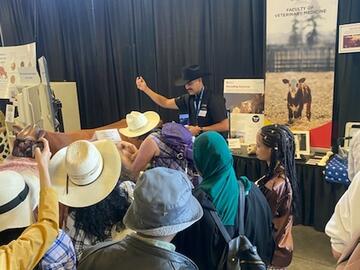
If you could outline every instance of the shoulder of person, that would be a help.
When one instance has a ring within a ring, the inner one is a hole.
[[[106,251],[108,260],[109,255],[113,254],[114,258],[119,256],[121,254],[117,253],[121,250],[126,250],[120,245],[119,244],[123,241],[108,241],[96,245],[84,251],[79,262],[78,267],[79,270],[84,269],[92,269],[93,264],[96,263],[102,263],[98,260],[100,259],[100,261],[103,256],[102,256]]]
[[[193,190],[193,196],[198,200],[200,204],[203,208],[208,210],[211,211],[216,211],[216,209],[212,202],[210,195],[209,195],[204,191],[200,188],[199,187]]]
[[[175,101],[183,101],[185,102],[189,100],[190,96],[187,92],[186,94],[181,95],[177,97],[175,97]]]

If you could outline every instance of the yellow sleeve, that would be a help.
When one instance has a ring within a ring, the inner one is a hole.
[[[6,245],[0,247],[0,269],[4,270],[27,269],[33,269],[37,264],[52,244],[57,236],[59,231],[59,226],[58,222],[59,218],[58,201],[57,195],[54,189],[50,187],[41,189],[38,217],[38,222],[31,225],[21,234],[19,238]]]

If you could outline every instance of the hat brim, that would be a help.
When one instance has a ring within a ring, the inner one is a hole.
[[[145,112],[144,115],[147,119],[148,120],[147,124],[143,127],[134,131],[130,130],[127,126],[127,128],[120,128],[119,131],[121,134],[129,138],[137,137],[145,134],[153,129],[159,124],[160,120],[160,115],[153,111],[147,111],[149,112]]]
[[[191,81],[211,75],[212,74],[208,72],[204,72],[195,77],[190,79],[191,80],[186,80],[182,78],[177,79],[175,82],[175,86],[184,86]]]
[[[203,215],[203,209],[198,201],[195,197],[191,196],[190,201],[187,205],[186,211],[182,212],[181,214],[186,221],[182,223],[163,226],[156,228],[144,228],[146,221],[142,220],[142,217],[137,214],[134,210],[134,201],[130,206],[125,215],[123,221],[127,228],[131,229],[142,234],[152,236],[167,236],[175,234],[189,227],[194,223],[201,219]]]
[[[52,185],[58,194],[59,200],[62,204],[72,207],[85,207],[93,205],[104,199],[109,195],[116,185],[119,179],[121,171],[121,158],[116,146],[112,141],[104,140],[92,142],[99,151],[103,159],[103,168],[101,173],[97,179],[89,185],[81,186],[75,185],[69,178],[68,183],[68,192],[66,192],[67,173],[65,163],[65,159],[67,147],[61,149],[54,155],[50,161],[49,169],[51,178]]]
[[[27,227],[34,223],[35,221],[33,212],[37,206],[39,201],[39,192],[40,188],[39,183],[39,179],[35,175],[24,173],[20,173],[29,187],[29,193],[26,198],[26,199],[13,209],[7,212],[0,215],[0,232],[8,229],[23,228]]]

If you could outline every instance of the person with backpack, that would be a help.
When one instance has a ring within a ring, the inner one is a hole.
[[[274,124],[262,127],[258,133],[256,139],[257,145],[256,154],[258,159],[267,162],[268,168],[267,173],[256,182],[266,198],[273,214],[274,234],[276,246],[270,269],[286,269],[292,261],[293,247],[292,229],[294,217],[298,210],[298,198],[299,194],[296,175],[295,160],[295,146],[294,137],[291,131],[287,126]]]
[[[175,86],[183,86],[187,93],[175,98],[167,98],[157,93],[148,87],[146,81],[141,77],[136,77],[136,87],[150,97],[155,103],[163,108],[179,110],[181,123],[188,126],[187,127],[193,135],[196,136],[205,131],[216,131],[221,133],[226,139],[229,128],[229,123],[226,110],[224,96],[216,94],[204,86],[202,78],[211,74],[201,69],[199,65],[191,65],[183,68],[182,73],[182,77],[175,82]]]
[[[132,144],[123,141],[119,143],[119,147],[122,154],[122,161],[125,166],[133,175],[136,178],[140,172],[146,169],[149,164],[152,168],[157,167],[165,167],[185,172],[194,185],[198,184],[200,180],[193,163],[192,152],[193,138],[189,130],[182,125],[174,122],[164,124],[161,130],[159,130],[152,132],[143,128],[133,129],[133,122],[142,122],[131,118],[143,117],[139,112],[132,112],[126,116],[128,127],[120,130],[120,133],[131,138],[140,136],[144,137],[144,134],[149,134],[142,143],[139,149],[138,149]]]
[[[216,132],[205,132],[197,137],[194,143],[193,152],[193,156],[196,167],[203,179],[199,186],[192,192],[202,206],[204,214],[202,218],[187,229],[178,233],[173,242],[177,246],[177,251],[192,259],[198,265],[199,269],[228,269],[225,262],[228,242],[221,230],[224,226],[228,235],[232,239],[239,235],[239,223],[243,221],[244,229],[244,234],[248,239],[252,245],[256,246],[257,252],[261,259],[265,264],[269,264],[272,258],[274,247],[274,243],[272,233],[272,216],[271,211],[265,198],[259,189],[250,181],[245,177],[241,177],[238,181],[233,166],[233,159],[229,149],[225,140],[221,135]],[[239,201],[240,191],[239,181],[241,184],[242,190],[245,195],[245,205],[240,205]],[[221,221],[220,227],[212,215],[215,213]],[[257,261],[259,267],[261,262]],[[253,268],[256,269],[265,269],[263,268]]]

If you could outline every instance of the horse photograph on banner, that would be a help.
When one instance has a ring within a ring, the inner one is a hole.
[[[332,119],[334,76],[336,31],[337,7],[337,0],[300,0],[296,1],[288,0],[267,0],[267,35],[265,93],[265,116],[267,121],[271,123],[287,124],[294,130],[308,130],[323,129],[322,134],[331,127]],[[331,133],[325,135],[330,144]]]

